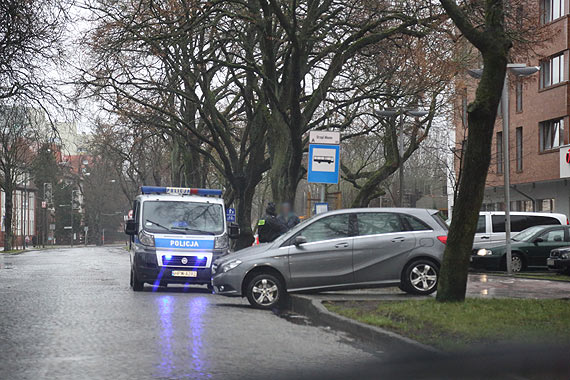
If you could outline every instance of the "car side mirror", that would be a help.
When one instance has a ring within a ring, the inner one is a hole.
[[[540,237],[538,237],[534,239],[534,243],[536,244],[539,243],[544,242],[544,239]]]
[[[239,226],[238,225],[234,223],[230,223],[228,226],[228,237],[231,239],[235,239],[239,238],[240,232]]]
[[[126,221],[125,228],[125,234],[133,236],[137,234],[138,232],[138,224],[135,220],[131,219],[130,219]]]
[[[296,236],[294,240],[294,245],[298,247],[299,246],[303,244],[307,243],[307,241],[306,237],[299,235],[300,236]]]

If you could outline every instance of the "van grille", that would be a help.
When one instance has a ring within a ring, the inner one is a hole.
[[[207,262],[207,257],[187,256],[173,256],[169,259],[163,254],[162,259],[163,265],[172,266],[196,267],[201,267],[206,266]],[[186,264],[182,263],[184,258],[187,260]]]

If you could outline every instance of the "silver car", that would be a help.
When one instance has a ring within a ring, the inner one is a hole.
[[[447,237],[447,225],[439,216],[437,210],[402,208],[367,208],[363,209],[344,209],[317,215],[305,221],[274,241],[237,251],[217,260],[212,267],[212,283],[216,294],[247,297],[252,306],[267,309],[274,307],[283,300],[288,292],[292,292],[390,286],[399,285],[401,289],[409,293],[426,295],[436,291],[440,263],[442,258]]]

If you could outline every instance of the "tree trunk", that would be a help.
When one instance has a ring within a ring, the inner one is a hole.
[[[271,168],[269,174],[273,199],[271,200],[277,204],[284,202],[289,202],[294,205],[297,186],[303,174],[302,163],[303,150],[302,139],[298,136],[291,136],[291,130],[284,121],[276,121],[274,116],[268,135],[268,143],[271,162]]]
[[[13,210],[13,191],[10,186],[5,188],[5,221],[4,250],[9,252],[13,248],[12,244],[13,234],[12,228]]]
[[[254,241],[253,232],[251,226],[251,222],[252,202],[254,194],[254,191],[241,191],[236,195],[237,213],[237,221],[240,228],[240,235],[235,244],[235,249],[238,250],[251,246]]]
[[[465,297],[469,263],[477,221],[484,194],[487,174],[491,158],[491,147],[497,110],[500,99],[507,63],[507,49],[483,56],[485,70],[477,89],[475,101],[468,108],[468,141],[465,153],[461,178],[446,247],[444,254],[437,292],[437,300],[446,302],[463,301]]]

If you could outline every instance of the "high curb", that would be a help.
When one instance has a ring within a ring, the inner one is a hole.
[[[301,295],[290,295],[290,309],[294,312],[303,315],[320,324],[329,326],[333,329],[343,331],[361,340],[368,342],[385,346],[389,346],[392,352],[399,351],[404,352],[417,351],[426,354],[438,355],[443,356],[445,353],[433,347],[421,343],[388,330],[366,324],[337,314],[330,311],[323,305],[322,300],[312,298]]]

